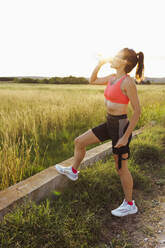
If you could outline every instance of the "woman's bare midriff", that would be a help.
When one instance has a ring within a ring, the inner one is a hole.
[[[128,106],[128,104],[123,104],[111,102],[109,99],[108,101],[105,97],[105,103],[107,110],[108,113],[112,115],[120,115],[127,114]]]

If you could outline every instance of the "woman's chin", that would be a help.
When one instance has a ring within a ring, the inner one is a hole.
[[[120,68],[118,67],[120,66],[111,64],[110,66],[111,68],[116,70]]]

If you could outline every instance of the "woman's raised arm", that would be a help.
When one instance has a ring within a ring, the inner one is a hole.
[[[91,84],[100,85],[106,85],[111,78],[112,77],[116,74],[112,74],[105,77],[102,77],[98,78],[97,75],[102,65],[108,62],[107,60],[100,60],[98,64],[93,71],[91,76],[89,80],[90,85]]]

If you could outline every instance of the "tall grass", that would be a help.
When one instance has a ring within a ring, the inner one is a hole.
[[[62,193],[55,192],[53,201],[47,200],[38,205],[33,202],[29,202],[24,206],[9,214],[5,217],[4,221],[0,223],[0,242],[2,248],[13,248],[17,247],[32,248],[107,248],[113,247],[120,248],[135,248],[135,246],[130,244],[134,235],[132,228],[130,233],[128,226],[137,221],[143,230],[144,225],[134,217],[132,217],[121,220],[111,216],[111,210],[115,208],[123,201],[123,193],[119,177],[116,172],[114,166],[114,161],[111,159],[105,163],[99,162],[91,167],[81,170],[78,181],[74,182],[70,181],[69,186]],[[145,206],[146,199],[145,195],[150,196],[150,199],[154,199],[152,195],[154,186],[154,179],[159,177],[164,183],[165,173],[165,169],[164,165],[165,159],[164,147],[165,128],[163,125],[157,124],[154,128],[150,127],[144,130],[143,134],[132,140],[131,146],[132,156],[128,163],[134,179],[134,198],[139,208],[140,216],[146,211]]]
[[[104,87],[100,86],[82,85],[19,85],[10,83],[0,85],[0,173],[0,189],[3,189],[42,170],[43,169],[68,158],[73,155],[74,143],[74,138],[89,129],[97,125],[105,120],[106,111],[105,110],[103,93]],[[165,105],[165,98],[163,97],[165,93],[165,86],[138,86],[139,95],[142,108],[142,114],[137,126],[137,129],[152,120],[159,119],[162,106]],[[131,115],[131,108],[129,105],[129,115]]]

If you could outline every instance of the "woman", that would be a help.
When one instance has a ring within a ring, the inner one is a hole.
[[[117,171],[120,177],[122,187],[124,192],[125,198],[122,204],[116,209],[111,211],[112,215],[118,216],[120,217],[135,213],[139,210],[132,199],[133,184],[133,180],[128,168],[129,148],[129,144],[132,136],[132,132],[138,121],[141,111],[136,87],[135,80],[128,75],[137,64],[136,73],[136,79],[139,80],[143,77],[144,63],[144,56],[142,52],[136,53],[133,49],[124,48],[114,57],[109,60],[101,60],[94,70],[89,81],[90,84],[103,85],[107,85],[107,86],[104,92],[106,109],[107,109],[107,121],[104,123],[86,132],[75,139],[74,161],[73,166],[67,168],[57,164],[56,168],[58,172],[65,175],[72,180],[78,180],[78,168],[85,155],[85,150],[86,146],[110,139],[112,139],[112,144],[113,154]],[[99,78],[97,76],[98,72],[103,64],[108,62],[110,63],[112,68],[116,70],[116,74],[112,74],[108,76]],[[127,116],[128,106],[129,100],[133,109],[133,114],[129,122]]]

